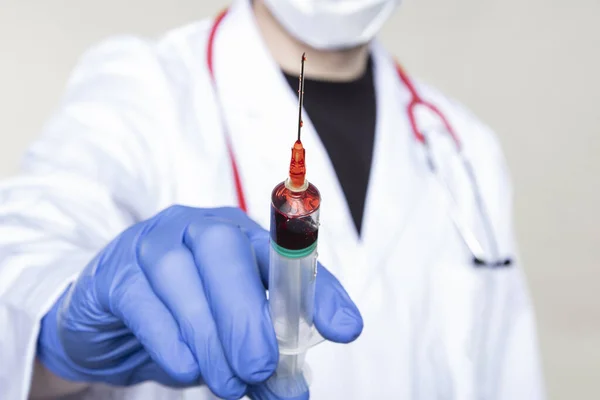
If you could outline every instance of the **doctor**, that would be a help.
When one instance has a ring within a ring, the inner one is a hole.
[[[14,400],[71,394],[84,399],[151,399],[274,398],[262,383],[276,368],[277,350],[265,299],[270,191],[285,175],[296,122],[298,57],[305,50],[308,56],[303,142],[307,151],[308,178],[322,190],[320,259],[323,264],[317,279],[315,326],[328,341],[310,350],[308,358],[313,377],[310,396],[316,399],[542,399],[544,395],[538,359],[534,318],[518,259],[511,223],[511,188],[502,154],[494,134],[465,108],[430,87],[413,81],[373,38],[395,8],[396,0],[236,0],[226,14],[175,30],[157,42],[121,36],[91,49],[83,58],[71,78],[64,99],[39,140],[28,150],[21,175],[2,184],[0,197],[0,399]],[[510,262],[476,262],[471,231],[482,245],[483,256],[510,257]],[[437,175],[443,176],[451,196],[444,196]]]

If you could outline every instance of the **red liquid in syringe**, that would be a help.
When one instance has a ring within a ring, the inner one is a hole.
[[[271,232],[272,240],[281,247],[291,250],[300,250],[309,247],[317,241],[319,228],[318,217],[318,213],[321,199],[318,189],[313,185],[309,183],[307,190],[300,192],[295,192],[287,188],[284,181],[274,188],[272,193]]]

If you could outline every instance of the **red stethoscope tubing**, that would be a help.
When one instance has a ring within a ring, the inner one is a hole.
[[[424,107],[428,109],[439,118],[447,131],[451,136],[458,150],[460,150],[460,142],[456,133],[448,120],[434,104],[426,101],[418,94],[412,81],[408,76],[400,65],[396,62],[396,70],[401,81],[410,93],[411,99],[407,107],[407,113],[414,137],[422,144],[427,145],[426,137],[420,130],[417,124],[415,113],[415,109],[419,106]],[[229,10],[225,9],[216,17],[210,30],[206,48],[207,66],[214,89],[216,90],[216,82],[214,70],[214,45],[216,34],[221,23]],[[239,208],[246,212],[247,206],[239,170],[229,135],[225,129],[226,143],[234,180],[238,203]]]
[[[226,143],[234,180],[238,203],[238,207],[247,213],[247,206],[242,183],[234,152],[232,146],[230,137],[225,128]],[[216,90],[216,81],[214,71],[214,43],[216,34],[219,26],[227,13],[227,10],[223,10],[216,18],[212,25],[207,43],[207,66],[214,89]]]

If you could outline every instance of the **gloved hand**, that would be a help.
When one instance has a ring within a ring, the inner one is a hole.
[[[274,372],[278,361],[278,351],[265,293],[268,276],[269,234],[237,208],[202,209],[174,206],[126,230],[110,243],[90,262],[43,319],[38,342],[38,358],[50,371],[67,380],[82,382],[101,382],[113,385],[124,386],[150,380],[174,387],[181,387],[205,384],[218,396],[224,398],[240,398],[246,393],[257,399],[275,399],[262,383]],[[321,266],[317,276],[314,319],[316,327],[325,339],[343,343],[353,341],[361,333],[363,324],[359,311],[333,275]]]

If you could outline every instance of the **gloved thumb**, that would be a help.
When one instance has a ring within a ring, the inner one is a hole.
[[[327,340],[339,343],[348,343],[354,341],[362,333],[363,327],[363,319],[357,307],[341,284],[333,274],[323,267],[319,265],[315,290],[315,307],[314,322],[317,329],[322,336]]]

